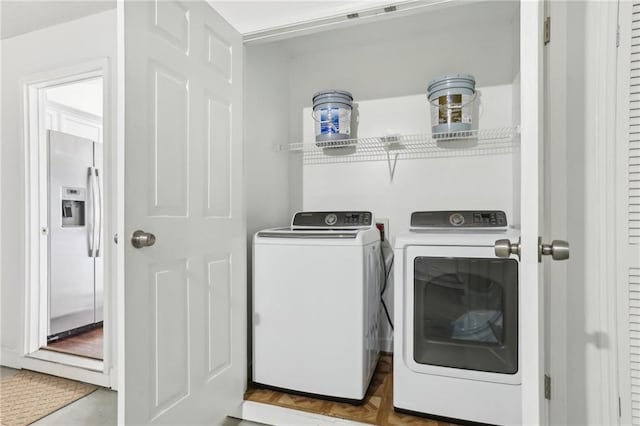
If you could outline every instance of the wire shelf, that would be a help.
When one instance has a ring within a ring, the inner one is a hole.
[[[303,164],[318,164],[375,161],[396,161],[400,159],[417,159],[451,157],[490,155],[510,153],[519,147],[520,126],[479,130],[475,130],[455,132],[388,136],[353,139],[320,143],[295,143],[279,147],[294,153],[303,154]]]

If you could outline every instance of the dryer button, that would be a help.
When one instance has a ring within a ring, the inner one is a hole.
[[[464,216],[458,213],[455,213],[450,216],[449,221],[452,225],[457,226],[461,226],[463,223],[464,225]]]

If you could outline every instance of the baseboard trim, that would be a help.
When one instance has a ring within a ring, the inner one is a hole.
[[[25,369],[69,379],[83,382],[109,388],[110,386],[110,375],[99,371],[94,371],[79,367],[59,363],[54,361],[35,358],[27,356],[23,356],[13,351],[6,349],[0,349],[0,365],[16,369]]]
[[[20,356],[17,352],[10,350],[2,348],[0,351],[0,365],[16,369],[21,369],[20,362]]]
[[[83,368],[60,364],[56,362],[33,358],[27,356],[22,359],[21,368],[56,376],[109,388],[110,386],[110,379],[109,375],[102,372],[88,370]]]

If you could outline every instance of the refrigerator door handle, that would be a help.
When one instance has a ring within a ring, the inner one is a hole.
[[[95,257],[99,257],[101,248],[102,238],[103,216],[103,204],[102,187],[99,174],[99,169],[94,168],[94,172],[95,186],[93,186],[97,189],[98,201],[98,207],[95,216],[98,220],[97,221],[97,225],[95,226],[97,243],[95,246]]]
[[[95,202],[95,192],[93,176],[95,174],[93,173],[94,167],[88,167],[88,190],[90,194],[91,198],[91,223],[87,225],[91,227],[91,232],[87,232],[88,244],[89,244],[88,253],[88,257],[94,257],[95,233],[95,211],[96,207]],[[89,198],[87,195],[87,199]]]

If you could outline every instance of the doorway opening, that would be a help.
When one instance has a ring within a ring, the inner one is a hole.
[[[103,361],[104,279],[103,246],[103,189],[102,175],[103,169],[103,92],[103,77],[97,77],[42,89],[41,97],[46,136],[47,166],[47,197],[43,204],[47,205],[47,265],[48,279],[47,340],[44,349]]]
[[[112,256],[105,239],[110,222],[110,177],[103,159],[109,152],[104,148],[109,144],[106,60],[57,72],[52,72],[26,85],[26,132],[28,148],[27,210],[29,214],[28,237],[28,280],[27,333],[25,354],[28,358],[51,362],[41,364],[44,372],[55,363],[100,373],[100,385],[109,380],[109,352],[114,346],[109,344],[112,327],[109,298],[109,267]],[[97,382],[87,376],[84,381]]]

